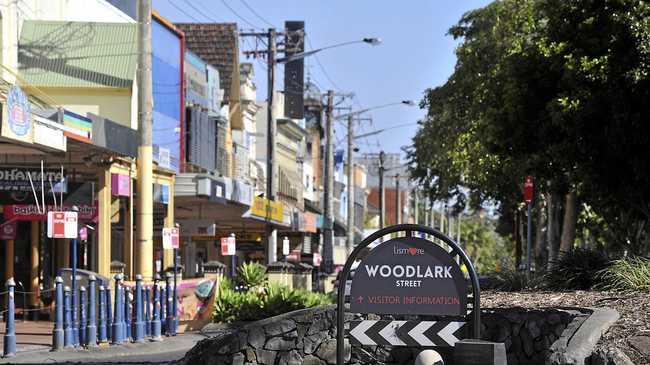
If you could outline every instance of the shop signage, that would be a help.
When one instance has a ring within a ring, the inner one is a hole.
[[[66,151],[67,145],[67,140],[64,134],[63,130],[51,127],[36,121],[34,124],[34,143],[38,144],[57,150],[62,151]]]
[[[87,227],[82,227],[79,231],[79,239],[84,242],[87,242],[88,238],[88,231]]]
[[[283,206],[281,202],[277,201],[271,201],[269,204],[269,200],[263,197],[254,197],[251,207],[251,214],[258,217],[266,219],[267,215],[267,211],[270,203],[270,219],[277,222],[283,222],[284,215],[283,212]]]
[[[91,119],[72,112],[67,110],[63,111],[63,124],[68,127],[70,127],[63,131],[68,138],[87,143],[92,143],[91,137],[92,135],[92,121]]]
[[[385,242],[373,249],[359,265],[352,280],[350,306],[352,312],[363,313],[442,315],[466,315],[467,305],[467,287],[464,276],[459,267],[450,254],[440,247],[420,238],[412,237],[400,237]]]
[[[111,192],[113,196],[123,196],[128,197],[130,194],[130,188],[131,180],[129,175],[120,174],[112,173],[111,176]]]
[[[221,255],[224,256],[232,256],[236,254],[236,239],[233,235],[228,237],[223,237],[220,239],[221,245]]]
[[[317,231],[317,218],[315,214],[309,212],[305,212],[302,216],[302,231],[305,232],[316,233]]]
[[[247,184],[242,181],[236,179],[232,179],[232,189],[228,198],[229,200],[245,205],[250,205],[252,193],[252,189],[250,185]]]
[[[320,266],[322,262],[322,257],[320,253],[314,253],[313,256],[312,260],[313,266],[317,267],[321,267]]]
[[[49,211],[47,217],[47,234],[48,238],[53,238],[76,239],[78,235],[78,217],[77,212],[68,211],[64,212],[55,212]]]
[[[61,170],[45,169],[41,175],[41,169],[30,169],[7,167],[0,167],[0,191],[7,191],[32,192],[32,185],[30,182],[30,174],[35,191],[41,192],[41,180],[45,182],[44,186],[49,190],[49,181],[52,181],[54,192],[57,193],[62,192],[67,194],[67,179],[62,179]]]
[[[5,220],[30,221],[43,221],[47,220],[47,214],[40,214],[36,205],[21,205],[17,204],[15,205],[4,205],[3,211]],[[97,217],[97,206],[83,205],[77,205],[78,209],[78,219],[81,221],[95,221]],[[63,211],[72,211],[72,205],[63,205]],[[54,205],[47,205],[45,211],[55,211]]]
[[[15,85],[10,87],[7,97],[6,102],[3,106],[2,127],[0,131],[0,136],[26,143],[33,143],[33,124],[31,119],[31,115],[29,101],[27,96],[20,87]]]
[[[180,234],[180,230],[177,228],[162,228],[163,249],[179,249]]]
[[[5,222],[0,225],[0,240],[14,240],[16,237],[17,226],[16,221],[7,221],[9,222]]]

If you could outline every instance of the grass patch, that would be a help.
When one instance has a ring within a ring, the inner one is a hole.
[[[601,282],[598,287],[606,290],[625,291],[650,292],[650,259],[639,257],[634,257],[630,258],[626,258],[613,261],[612,265],[605,269],[599,272],[598,276]]]

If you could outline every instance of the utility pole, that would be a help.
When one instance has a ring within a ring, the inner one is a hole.
[[[266,237],[267,241],[266,248],[266,261],[267,265],[273,262],[277,261],[277,231],[273,229],[270,221],[271,215],[271,203],[274,199],[275,155],[275,141],[274,137],[276,132],[275,120],[273,116],[274,87],[275,75],[276,31],[272,28],[268,30],[268,43],[267,60],[268,64],[267,71],[267,88],[268,92],[267,99],[267,187],[266,195],[268,200],[266,218]]]
[[[384,170],[385,172],[384,164],[385,154],[383,150],[379,154],[379,198],[380,220],[379,224],[381,229],[383,229],[385,224],[385,202],[384,179]]]
[[[398,172],[395,176],[395,180],[396,198],[396,205],[395,209],[396,213],[396,224],[401,224],[401,208],[400,210],[401,199],[399,187],[399,180],[400,176]]]
[[[328,273],[333,272],[333,228],[334,224],[333,213],[333,194],[334,188],[333,169],[333,106],[334,92],[330,89],[327,94],[326,123],[325,169],[324,174],[325,181],[324,192],[324,211],[325,219],[323,233],[324,236],[323,249],[324,272]]]
[[[138,148],[137,165],[138,174],[137,187],[138,198],[137,203],[137,238],[138,246],[136,251],[137,261],[136,272],[142,275],[147,280],[153,279],[153,183],[152,170],[153,166],[152,157],[152,111],[153,107],[152,92],[152,67],[151,0],[139,0],[138,17],[138,73],[137,77],[138,83],[138,126],[140,141]]]
[[[418,193],[417,189],[414,189],[413,191],[414,205],[414,222],[415,224],[419,224],[419,211],[418,206],[419,204]]]
[[[353,116],[351,113],[348,117],[347,134],[347,147],[348,151],[347,160],[347,172],[348,182],[347,186],[348,202],[348,209],[347,224],[348,228],[347,233],[347,251],[349,255],[351,253],[354,245],[354,207],[355,203],[354,188],[355,181],[354,180],[353,157]]]

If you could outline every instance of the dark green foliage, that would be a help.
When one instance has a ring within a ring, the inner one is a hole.
[[[560,255],[557,261],[551,263],[549,269],[544,277],[544,284],[547,288],[557,290],[586,290],[592,288],[599,280],[597,274],[608,267],[610,263],[606,256],[597,251],[579,248]]]
[[[237,279],[239,283],[248,288],[258,287],[264,284],[266,280],[266,267],[258,263],[252,262],[244,263],[237,268],[238,275]]]
[[[525,270],[516,270],[511,264],[496,272],[492,272],[489,276],[490,287],[486,289],[494,289],[511,292],[538,288],[540,283],[540,279],[532,274],[530,279],[527,278]]]
[[[213,321],[222,322],[255,321],[295,310],[333,304],[332,298],[326,294],[311,292],[301,289],[293,289],[275,284],[258,286],[245,292],[234,292],[229,280],[225,279],[220,284],[219,293],[215,300],[215,308],[213,314]]]

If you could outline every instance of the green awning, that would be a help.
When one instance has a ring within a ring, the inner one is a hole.
[[[20,75],[28,85],[39,87],[109,88],[130,88],[135,77],[137,61],[137,25],[132,23],[101,23],[79,22],[41,21],[25,20],[20,37],[18,59]]]

